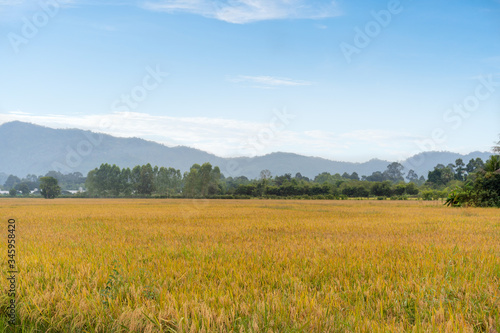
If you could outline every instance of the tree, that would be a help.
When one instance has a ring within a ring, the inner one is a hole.
[[[155,182],[155,190],[159,193],[163,195],[170,195],[180,193],[181,189],[182,180],[182,176],[180,171],[170,167],[170,168],[161,167],[158,171]]]
[[[480,159],[479,157],[475,159],[471,159],[467,165],[466,168],[467,173],[470,174],[479,170],[480,168],[481,170],[484,166],[484,163],[481,158]]]
[[[411,195],[417,195],[419,192],[419,190],[415,183],[414,184],[413,182],[406,185],[406,194]]]
[[[375,195],[376,196],[386,196],[388,197],[392,195],[392,191],[391,187],[390,182],[386,181],[382,182],[377,182],[373,184],[370,190],[371,194]]]
[[[455,179],[462,181],[464,180],[465,165],[462,159],[460,158],[455,161],[456,170],[455,168]]]
[[[500,170],[500,156],[496,155],[492,155],[488,161],[484,164],[484,169],[483,167],[484,172],[488,173],[492,173],[497,171]]]
[[[448,167],[444,167],[444,165],[440,164],[438,164],[434,169],[433,171],[429,171],[428,174],[428,178],[427,182],[432,184],[436,186],[442,185],[446,185],[449,182],[454,178],[454,174],[452,170]]]
[[[113,164],[112,166],[108,168],[107,176],[106,178],[107,188],[112,196],[119,196],[120,192],[122,191],[123,187],[121,180],[121,171],[119,167]]]
[[[183,194],[188,197],[194,197],[198,195],[199,195],[200,191],[199,178],[199,171],[201,167],[199,164],[193,164],[195,165],[191,166],[190,171],[184,173],[184,185]]]
[[[272,176],[271,172],[267,169],[260,171],[260,179],[262,180],[266,180],[271,178]]]
[[[184,174],[184,195],[188,197],[196,197],[198,196],[205,197],[209,195],[215,195],[221,192],[220,182],[222,177],[219,166],[212,167],[211,163],[204,163],[203,165],[195,164],[191,167],[190,171]]]
[[[154,174],[152,166],[148,162],[148,164],[142,166],[140,169],[138,182],[136,184],[136,189],[138,194],[143,195],[147,195],[147,196],[151,195],[154,190]]]
[[[462,186],[455,189],[450,193],[446,202],[447,206],[469,206],[492,207],[500,207],[500,156],[496,155],[492,155],[488,161],[484,164],[484,168],[480,169],[475,173],[475,177],[469,177],[468,181]]]
[[[210,180],[208,188],[208,194],[211,195],[215,195],[220,193],[220,187],[219,187],[222,174],[221,175],[220,169],[217,165],[211,170],[210,175]]]
[[[372,175],[368,176],[365,178],[367,181],[376,182],[381,182],[386,180],[386,174],[379,171],[375,171],[377,172],[373,172]]]
[[[417,182],[419,177],[418,176],[414,170],[412,169],[411,171],[410,169],[406,177],[410,183],[415,183]]]
[[[132,177],[132,171],[128,168],[123,168],[121,171],[120,178],[120,182],[122,186],[122,192],[125,196],[129,196],[131,195],[133,190]]]
[[[387,170],[383,172],[386,177],[388,181],[389,180],[393,182],[397,182],[404,181],[403,175],[405,174],[401,171],[405,168],[401,164],[397,162],[393,162],[387,166]]]
[[[18,177],[13,175],[9,175],[7,179],[4,184],[4,186],[6,189],[10,189],[15,187],[17,184],[21,183],[21,181]]]
[[[40,179],[40,187],[42,196],[43,196],[47,199],[53,199],[61,193],[61,189],[56,178],[52,177],[43,177],[41,178]]]
[[[204,163],[200,168],[199,173],[199,177],[198,181],[200,190],[200,194],[202,197],[206,197],[209,193],[209,189],[211,184],[212,176],[211,177],[212,169],[212,165],[209,163]]]
[[[292,178],[290,173],[286,173],[285,175],[280,176],[276,176],[274,179],[275,184],[279,186],[283,185],[285,182],[289,182],[293,179]]]
[[[17,185],[16,185],[15,189],[19,191],[25,196],[30,194],[30,189],[27,183],[21,183]]]
[[[11,188],[9,191],[9,195],[13,197],[15,197],[17,194],[17,190],[15,188]]]
[[[322,172],[324,173],[319,174],[314,178],[314,182],[316,183],[323,184],[325,183],[332,184],[335,182],[335,178],[331,174],[327,172]]]
[[[454,173],[452,169],[448,167],[447,167],[441,170],[441,183],[445,185],[452,180],[453,180],[454,176]]]
[[[349,197],[368,197],[369,195],[369,191],[364,186],[358,185],[352,185],[354,186],[347,185],[342,189],[341,193]]]

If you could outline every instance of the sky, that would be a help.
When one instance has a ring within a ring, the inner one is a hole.
[[[132,1],[110,0],[0,0],[0,123],[19,120],[56,128],[81,128],[123,137],[138,137],[172,146],[185,145],[223,156],[255,156],[281,151],[344,161],[362,162],[375,158],[398,161],[428,150],[460,152],[490,151],[500,132],[500,0],[465,1],[421,0],[360,1],[294,0],[150,0]]]

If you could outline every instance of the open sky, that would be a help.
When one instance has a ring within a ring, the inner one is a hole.
[[[347,161],[364,161],[374,158],[400,160],[426,150],[446,150],[464,153],[476,150],[489,151],[500,133],[500,1],[390,0],[336,0],[140,0],[44,0],[38,1],[0,0],[0,123],[17,120],[59,128],[81,128],[122,136],[136,136],[170,145],[186,145],[224,156],[251,156],[283,151]]]

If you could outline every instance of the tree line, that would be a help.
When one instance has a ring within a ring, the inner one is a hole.
[[[356,173],[332,174],[324,172],[311,179],[298,173],[273,176],[269,170],[262,170],[258,179],[249,179],[244,176],[234,177],[225,177],[217,166],[213,167],[210,163],[194,164],[184,175],[178,169],[154,166],[150,164],[138,165],[132,168],[123,168],[105,163],[89,172],[86,177],[77,172],[65,175],[52,171],[43,176],[29,175],[22,179],[10,174],[3,186],[11,191],[11,195],[23,194],[28,195],[31,190],[38,188],[42,197],[53,198],[65,192],[60,188],[70,188],[85,187],[85,192],[77,195],[87,197],[133,197],[220,198],[253,198],[340,199],[369,197],[403,199],[417,197],[428,200],[449,197],[447,203],[454,206],[466,205],[487,206],[500,206],[500,157],[494,154],[488,161],[484,162],[479,158],[472,159],[466,164],[460,159],[446,166],[439,164],[429,171],[426,179],[413,171],[403,172],[404,168],[400,163],[395,162],[388,165],[386,170],[373,172],[371,176],[360,176]]]
[[[210,163],[194,164],[184,175],[177,169],[147,165],[138,165],[133,168],[121,168],[115,165],[104,164],[88,173],[86,180],[86,196],[95,197],[127,197],[132,196],[151,197],[222,198],[250,198],[254,197],[271,198],[294,198],[337,199],[371,197],[404,199],[418,196],[424,199],[446,198],[454,187],[463,183],[484,167],[485,163],[478,157],[465,165],[461,159],[457,159],[454,164],[445,165],[438,164],[428,175],[427,180],[422,176],[418,176],[412,169],[405,175],[403,166],[396,162],[389,164],[386,170],[372,173],[372,175],[359,177],[357,173],[332,174],[324,172],[311,179],[298,173],[293,176],[288,174],[273,176],[269,170],[262,170],[258,179],[249,179],[245,176],[233,177],[225,177],[217,166],[213,167]]]

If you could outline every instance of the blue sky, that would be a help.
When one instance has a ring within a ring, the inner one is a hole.
[[[125,137],[134,136],[157,141],[170,146],[186,145],[224,156],[251,156],[283,151],[347,161],[364,161],[374,158],[400,160],[426,150],[446,150],[464,153],[476,150],[489,151],[500,131],[500,0],[470,1],[383,1],[227,0],[223,1],[177,0],[126,1],[68,0],[0,0],[0,123],[18,120],[59,128],[83,128]]]

